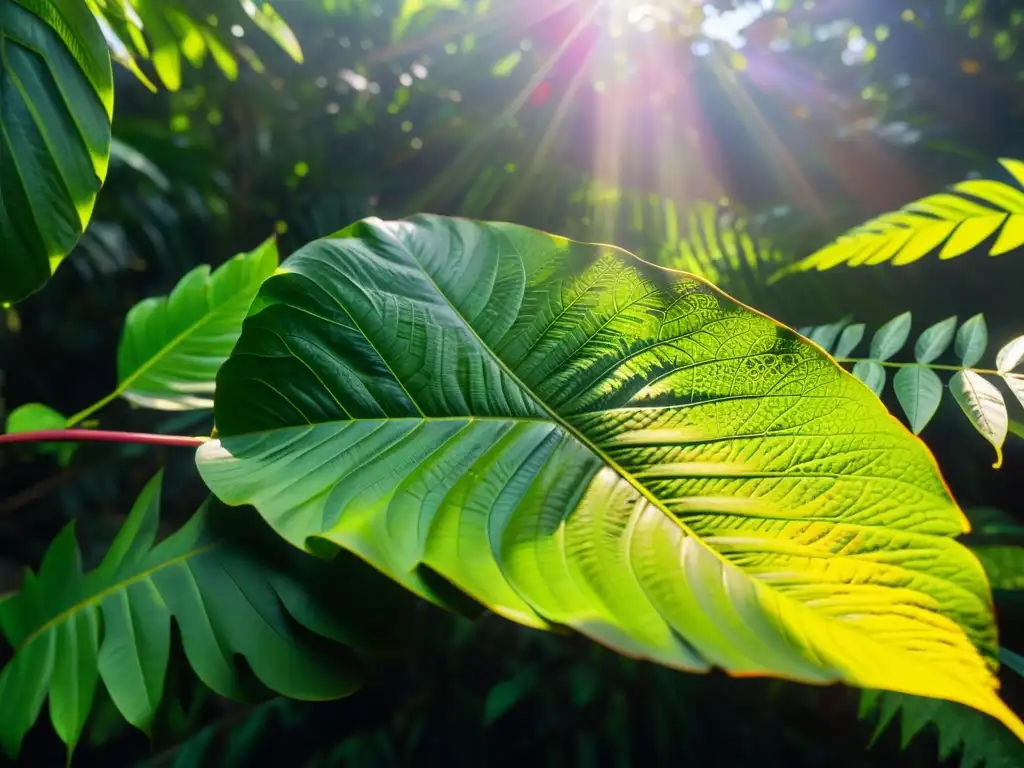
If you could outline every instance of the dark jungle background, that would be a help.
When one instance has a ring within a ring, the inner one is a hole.
[[[807,255],[853,225],[972,175],[1006,179],[997,158],[1024,158],[1024,4],[1010,0],[779,0],[773,2],[653,3],[615,28],[598,0],[472,0],[412,15],[400,0],[293,0],[276,4],[305,51],[301,65],[248,26],[234,41],[240,69],[232,82],[213,64],[186,68],[180,90],[151,92],[128,71],[116,66],[115,156],[89,232],[46,290],[4,313],[0,336],[0,413],[34,400],[71,414],[113,389],[117,340],[126,310],[143,297],[165,293],[192,265],[217,264],[277,232],[283,254],[367,215],[396,218],[421,211],[512,221],[581,239],[613,242],[671,267],[682,240],[699,237],[714,254],[738,231],[757,237],[759,260],[734,266],[722,255],[709,277],[742,300],[794,326],[831,322],[849,314],[873,327],[909,309],[918,328],[944,317],[984,312],[996,345],[1024,332],[1024,256],[923,259],[914,265],[799,274],[767,287],[765,276],[777,266]],[[379,577],[363,568],[337,589],[365,598],[365,611],[388,611],[390,631],[362,692],[336,703],[225,702],[206,692],[182,663],[152,744],[101,702],[75,757],[78,765],[501,766],[923,766],[960,764],[955,754],[942,761],[934,727],[903,745],[898,723],[876,735],[872,718],[858,719],[858,691],[720,676],[689,676],[620,658],[580,638],[544,635],[487,615],[471,621],[395,595],[382,606]],[[66,467],[50,456],[6,449],[0,455],[0,593],[17,588],[23,566],[37,566],[48,542],[73,518],[89,565],[99,557],[142,486],[162,463],[169,472],[163,524],[172,531],[204,498],[189,453],[98,445],[80,447]],[[948,399],[924,434],[962,507],[996,507],[1020,518],[1024,442],[1011,435],[1003,469],[991,469],[991,451]],[[122,427],[206,435],[213,419],[134,410],[120,401],[111,414]],[[63,747],[44,722],[29,735],[19,765],[63,763]],[[997,594],[1002,646],[1024,652],[1024,606]],[[1024,680],[1004,673],[1004,698],[1019,712],[1024,710]],[[233,25],[234,2],[216,2],[202,8]],[[710,224],[696,231],[685,223],[695,210]]]

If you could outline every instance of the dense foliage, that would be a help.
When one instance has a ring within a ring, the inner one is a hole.
[[[18,764],[108,764],[243,765],[281,755],[304,765],[552,764],[1017,765],[1024,763],[1024,528],[1016,506],[1024,441],[1024,329],[1015,303],[1024,234],[1019,93],[1024,15],[1011,0],[821,2],[628,0],[307,0],[273,5],[263,0],[0,0],[0,348],[0,662],[0,745]]]

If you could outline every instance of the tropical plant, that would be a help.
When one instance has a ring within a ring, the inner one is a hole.
[[[125,720],[147,732],[162,701],[171,646],[171,618],[176,622],[189,663],[206,685],[224,697],[245,698],[262,686],[295,699],[322,700],[347,695],[360,685],[360,666],[353,652],[336,644],[356,645],[367,640],[339,609],[345,601],[354,609],[359,603],[325,588],[332,580],[360,578],[351,561],[332,564],[306,557],[254,525],[250,516],[219,512],[216,501],[203,506],[186,525],[156,546],[162,476],[158,474],[144,489],[101,564],[84,575],[72,525],[67,527],[51,545],[37,574],[28,574],[18,594],[0,604],[0,629],[16,653],[0,675],[0,704],[7,715],[0,724],[0,742],[8,754],[15,755],[47,698],[54,729],[72,754],[86,724],[100,680]],[[254,678],[244,675],[235,662],[236,655],[244,658]]]
[[[1024,245],[1024,176],[1024,162],[1004,158],[999,161],[1014,179],[1013,185],[994,179],[973,179],[957,183],[946,192],[929,196],[909,204],[899,211],[887,213],[858,226],[828,245],[802,260],[782,269],[773,276],[773,281],[792,273],[813,270],[826,270],[844,264],[850,267],[869,266],[887,263],[897,266],[908,265],[934,253],[943,260],[957,257],[981,248],[992,257],[1008,254]]]
[[[938,725],[940,754],[968,764],[1017,765],[1024,726],[997,692],[999,669],[1023,670],[1007,600],[1017,599],[1023,559],[1019,524],[972,514],[970,529],[927,447],[891,417],[878,397],[892,367],[896,400],[919,434],[937,412],[945,384],[998,454],[1009,431],[1024,435],[996,384],[1024,402],[1024,336],[1003,345],[992,368],[981,368],[989,329],[981,316],[935,322],[916,339],[913,362],[895,362],[911,335],[910,312],[885,323],[861,358],[865,327],[848,321],[800,330],[804,337],[704,282],[710,280],[761,306],[767,270],[790,261],[761,223],[791,208],[692,202],[727,194],[763,171],[742,151],[736,165],[753,167],[729,191],[706,171],[703,136],[688,130],[684,155],[698,164],[707,189],[636,171],[636,127],[611,115],[647,116],[675,87],[716,121],[708,93],[733,97],[749,63],[791,45],[803,54],[820,44],[863,53],[864,68],[836,55],[870,111],[916,115],[870,63],[896,35],[889,23],[860,27],[860,7],[820,27],[821,9],[745,5],[328,0],[289,8],[289,20],[322,25],[303,40],[310,56],[330,50],[315,71],[275,66],[273,76],[233,84],[183,70],[211,58],[231,81],[240,57],[262,72],[260,42],[249,45],[245,24],[255,23],[296,60],[304,58],[294,34],[270,4],[260,0],[9,0],[0,11],[0,302],[20,301],[44,282],[78,240],[79,272],[2,318],[0,375],[19,381],[0,444],[27,444],[61,464],[56,476],[34,477],[46,463],[0,465],[36,485],[0,501],[0,538],[12,530],[17,562],[42,563],[0,605],[0,745],[35,760],[24,741],[48,700],[50,720],[69,757],[133,725],[156,749],[154,764],[251,764],[276,722],[323,737],[296,764],[482,764],[487,740],[507,731],[560,744],[548,763],[628,763],[637,742],[673,761],[689,692],[721,690],[722,678],[681,677],[675,670],[774,678],[756,684],[810,699],[827,693],[788,681],[863,687],[862,714],[879,716],[879,733],[900,713],[904,746],[929,723]],[[994,256],[1023,245],[1019,187],[998,180],[964,182],[855,232],[795,267],[943,259],[985,246]],[[398,695],[386,687],[382,714],[312,724],[310,701],[347,697],[361,681],[370,656],[413,635],[430,674],[411,665],[387,673],[409,679]],[[202,263],[169,288],[168,252],[189,266],[279,234],[284,250],[375,210],[448,209],[516,219],[575,235],[580,242],[511,224],[419,215],[393,222],[367,219],[303,247],[279,266],[277,238],[212,268]],[[119,125],[111,140],[110,54],[154,90],[152,79],[179,93],[133,96],[159,100],[159,117]],[[893,17],[962,31],[984,23],[987,46],[996,3],[952,3],[934,15],[923,0],[909,0]],[[572,100],[592,109],[600,153],[618,156],[582,175],[570,156],[588,133],[574,122],[571,141],[552,151]],[[678,35],[686,43],[669,58],[636,56],[638,67],[594,68],[594,59],[624,52],[623,24],[654,40]],[[21,364],[25,346],[7,345],[23,324],[74,388],[49,398],[46,369]],[[61,520],[9,515],[55,487],[81,496]],[[705,21],[756,13],[742,54]],[[96,505],[107,519],[64,524],[91,504],[75,478],[118,485]],[[198,483],[178,482],[175,447],[197,448]],[[479,164],[476,138],[513,139]],[[192,233],[177,209],[217,212]],[[423,140],[444,142],[455,151],[434,167]],[[623,237],[643,257],[581,240]],[[84,234],[109,162],[117,189],[104,193]],[[440,623],[428,603],[476,618]],[[514,34],[478,47],[476,35],[507,26]],[[401,189],[423,171],[434,180],[414,194]],[[115,513],[149,480],[126,519]],[[494,615],[546,632],[517,633]],[[169,492],[158,537],[162,473]],[[499,657],[485,675],[469,659]],[[1024,164],[1002,161],[1017,183]],[[81,357],[64,360],[66,335]],[[793,125],[812,111],[794,103]]]
[[[992,686],[983,662],[990,639],[946,630],[898,612],[887,568],[914,570],[922,564],[898,555],[912,540],[945,562],[962,557],[960,589],[976,595],[965,603],[937,583],[915,599],[970,629],[986,601],[983,577],[973,558],[936,532],[956,535],[962,520],[922,446],[907,439],[871,394],[800,337],[691,278],[666,272],[608,248],[577,244],[518,227],[425,217],[392,224],[365,222],[297,252],[261,288],[238,343],[219,373],[215,409],[219,438],[199,448],[198,467],[213,493],[231,505],[252,504],[285,539],[318,553],[352,549],[419,596],[443,605],[449,604],[420,574],[427,566],[495,612],[531,627],[569,626],[622,652],[677,667],[779,675],[806,681],[837,681],[959,700],[1014,724],[1012,716],[982,691]],[[813,567],[819,558],[849,551],[856,532],[864,555],[894,546],[883,567],[851,563],[836,593]],[[734,621],[761,628],[753,635],[724,634]],[[868,615],[843,606],[863,600],[875,606]],[[820,497],[829,488],[833,496],[810,509],[801,499]],[[926,535],[912,508],[931,521]],[[745,533],[759,540],[753,549],[740,543]],[[934,648],[920,658],[912,648]]]
[[[1002,449],[1011,423],[1003,395],[989,379],[998,378],[1024,406],[1024,374],[1016,371],[1024,358],[1024,336],[1016,337],[1001,348],[996,357],[994,369],[977,368],[988,346],[988,332],[983,313],[973,316],[958,327],[955,315],[931,325],[920,334],[914,346],[914,362],[895,362],[890,359],[905,347],[911,332],[912,314],[906,311],[881,326],[872,338],[867,358],[852,356],[865,335],[865,326],[845,320],[825,325],[801,328],[800,332],[829,352],[842,364],[852,364],[852,372],[877,395],[882,395],[887,379],[886,368],[897,368],[892,387],[913,432],[918,435],[933,418],[940,404],[945,386],[935,371],[953,371],[948,383],[949,390],[975,428],[996,450],[996,468],[1002,465]],[[959,365],[936,363],[952,346]]]
[[[3,193],[0,197],[0,304],[18,301],[42,287],[85,230],[99,189],[106,175],[110,150],[113,107],[113,86],[110,62],[102,35],[83,0],[9,0],[0,8],[0,77],[6,85],[0,91],[0,130],[6,138],[0,145],[0,165],[3,169]]]

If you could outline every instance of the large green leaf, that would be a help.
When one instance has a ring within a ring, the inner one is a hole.
[[[946,192],[929,196],[909,204],[899,211],[886,213],[855,228],[806,258],[781,270],[773,276],[772,281],[794,272],[829,269],[844,264],[851,267],[889,263],[896,266],[912,263],[934,252],[943,260],[963,255],[985,244],[984,250],[991,256],[999,256],[1024,246],[1024,193],[1018,185],[1024,184],[1024,162],[1002,158],[1001,163],[1013,178],[1016,186],[997,180],[976,179],[960,182]]]
[[[260,290],[233,353],[218,375],[215,415],[221,438],[200,448],[197,464],[212,490],[230,505],[251,503],[290,543],[316,551],[350,549],[414,592],[444,604],[424,569],[438,573],[497,613],[530,626],[566,625],[624,653],[684,669],[771,675],[818,683],[839,682],[956,699],[999,717],[1020,734],[1024,729],[995,693],[996,639],[988,587],[978,560],[953,539],[966,525],[926,448],[893,419],[870,391],[796,333],[737,303],[693,276],[661,269],[611,247],[580,244],[512,225],[421,217],[402,222],[365,221],[297,252]]]
[[[16,653],[0,675],[0,741],[11,756],[17,753],[24,735],[39,716],[44,699],[49,698],[52,724],[71,752],[91,710],[97,685],[101,680],[119,710],[130,723],[146,731],[162,698],[170,648],[172,616],[177,623],[187,659],[204,683],[221,695],[242,699],[251,687],[235,657],[242,657],[257,680],[268,688],[293,698],[317,700],[345,696],[359,684],[359,664],[351,651],[324,638],[358,646],[367,640],[358,630],[337,621],[341,610],[366,610],[357,597],[324,588],[343,581],[356,592],[353,569],[313,559],[284,544],[250,516],[218,509],[215,501],[201,509],[184,528],[154,547],[162,482],[159,475],[148,484],[99,568],[84,575],[73,529],[69,525],[51,545],[36,576],[28,572],[19,595],[0,605],[0,626]]]
[[[0,6],[0,303],[18,301],[41,288],[80,238],[90,218],[98,191],[106,175],[110,149],[113,88],[110,62],[104,39],[84,0],[5,0]]]
[[[143,300],[128,312],[118,351],[118,394],[142,406],[167,410],[181,410],[212,407],[216,372],[230,352],[241,330],[241,323],[262,281],[274,272],[278,264],[278,253],[275,240],[270,238],[250,253],[237,255],[211,273],[208,265],[200,265],[183,277],[170,295]]]

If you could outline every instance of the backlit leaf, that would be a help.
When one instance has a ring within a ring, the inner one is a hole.
[[[800,681],[837,682],[947,697],[992,713],[1021,735],[1024,728],[994,693],[995,629],[983,569],[954,538],[966,525],[923,444],[912,438],[869,391],[796,333],[739,304],[697,278],[659,268],[610,247],[581,244],[512,225],[420,216],[393,224],[371,219],[303,248],[261,287],[233,353],[218,374],[215,414],[220,437],[200,447],[196,461],[214,493],[232,505],[252,504],[293,545],[322,553],[350,549],[417,594],[444,606],[450,601],[423,569],[446,579],[496,613],[532,627],[570,627],[623,653],[691,671],[720,667],[734,674],[776,675]]]
[[[957,324],[957,317],[953,316],[934,324],[921,333],[915,345],[915,359],[920,363],[930,363],[940,357],[948,348],[953,339]]]
[[[919,434],[934,415],[941,401],[943,389],[943,384],[934,371],[923,365],[914,365],[902,368],[894,376],[893,385],[895,394],[907,417],[914,434]]]
[[[110,151],[113,86],[110,61],[103,35],[84,0],[5,0],[0,7],[0,152],[3,186],[0,196],[0,304],[19,301],[43,287],[64,257],[72,250],[88,224],[98,192],[106,176]]]
[[[883,325],[875,334],[872,340],[870,348],[870,357],[875,360],[882,361],[887,360],[902,349],[908,339],[912,322],[911,312],[904,312]]]
[[[276,42],[293,59],[299,63],[303,62],[303,54],[299,43],[294,34],[288,25],[270,3],[263,0],[240,0],[242,8],[255,24]]]
[[[777,272],[771,282],[792,273],[811,270],[825,270],[844,264],[851,267],[887,263],[897,266],[913,263],[936,251],[940,260],[958,257],[978,247],[995,235],[988,255],[997,256],[1017,249],[1024,245],[1024,192],[1014,185],[995,180],[968,180],[954,185],[947,192],[929,196],[911,203],[900,210],[883,214],[845,233],[835,241],[804,259]],[[1001,162],[1020,185],[1019,161],[1004,158]]]
[[[984,315],[979,313],[966,321],[960,328],[956,335],[955,344],[955,352],[964,367],[969,368],[974,366],[982,359],[988,344],[988,334]]]
[[[235,256],[212,273],[208,265],[201,265],[184,276],[169,296],[145,299],[129,311],[118,350],[118,393],[140,406],[165,410],[183,410],[212,407],[216,373],[241,333],[241,323],[262,281],[277,269],[278,255],[275,240],[270,238],[250,253]]]
[[[1024,336],[1019,336],[1006,344],[998,353],[996,359],[997,370],[1002,373],[1010,372],[1016,368],[1024,357]]]
[[[998,468],[1002,462],[1002,446],[1006,438],[1008,427],[1008,414],[1003,396],[995,386],[978,374],[969,370],[955,373],[949,383],[950,390],[975,427],[995,448],[997,457],[994,467]]]

